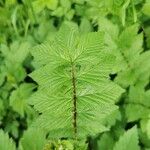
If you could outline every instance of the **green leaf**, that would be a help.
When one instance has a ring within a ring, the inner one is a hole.
[[[47,8],[51,10],[55,10],[56,9],[58,4],[58,0],[45,0],[45,1]]]
[[[40,13],[43,9],[44,11],[45,6],[46,7],[51,10],[55,10],[56,9],[58,4],[58,0],[35,0],[37,1],[33,1],[32,4],[33,8],[36,13]]]
[[[135,150],[140,150],[139,146],[138,145],[138,132],[136,127],[133,127],[133,128],[125,132],[119,139],[119,141],[117,141],[113,149],[114,150],[126,150],[130,149]]]
[[[5,134],[3,130],[0,130],[0,150],[16,150],[16,148],[14,143],[12,139],[11,140],[6,132]]]
[[[67,0],[60,0],[60,4],[63,8],[65,12],[66,14],[69,9],[70,11],[71,6],[71,1]]]
[[[6,0],[6,4],[4,4],[8,7],[12,6],[12,5],[16,4],[16,0]]]
[[[84,33],[89,32],[93,31],[92,30],[92,26],[89,20],[85,18],[82,18],[80,26],[80,31]]]
[[[147,118],[149,113],[150,113],[150,110],[147,108],[139,104],[127,104],[129,105],[125,105],[125,111],[127,118],[128,122],[129,122],[138,121],[136,120]]]
[[[109,133],[104,133],[101,137],[99,141],[98,139],[98,149],[105,150],[112,150],[115,142],[111,134]]]
[[[148,0],[146,0],[146,1],[143,7],[142,11],[145,15],[150,16],[150,1]]]
[[[35,13],[39,13],[45,8],[45,4],[44,0],[35,0],[37,1],[33,1],[32,4],[33,9]]]
[[[57,9],[52,12],[52,16],[62,17],[64,15],[64,11],[63,7],[60,7],[60,5]]]
[[[25,79],[26,73],[24,66],[23,68],[23,63],[27,57],[29,53],[29,47],[31,46],[29,42],[25,41],[27,42],[14,41],[13,44],[12,42],[9,48],[7,45],[2,44],[0,45],[1,47],[2,56],[6,58],[4,60],[6,75],[7,77],[9,82],[12,84],[16,84],[18,82],[23,81],[24,77]],[[13,63],[13,68],[12,66]]]
[[[27,100],[32,93],[32,92],[35,87],[35,85],[34,84],[30,84],[24,83],[22,84],[15,90],[11,93],[10,100],[10,105],[13,109],[13,110],[17,112],[23,117],[26,110],[27,104]]]
[[[29,128],[28,130],[24,132],[23,136],[20,141],[20,146],[19,144],[20,149],[18,150],[41,150],[43,149],[46,142],[46,135],[43,130],[42,130],[38,128]]]
[[[124,87],[135,84],[141,76],[141,74],[145,72],[146,71],[144,70],[149,68],[148,61],[146,57],[148,57],[149,53],[142,53],[143,49],[142,45],[143,43],[143,33],[138,34],[138,25],[136,24],[125,29],[120,35],[117,43],[118,47],[115,52],[116,54],[117,64],[119,65],[118,70],[120,67],[120,70],[116,79],[117,83],[121,84]],[[147,65],[145,69],[141,66],[144,65],[145,64]],[[145,56],[145,58],[146,62],[142,61]],[[138,66],[139,64],[140,66]]]
[[[110,114],[118,108],[114,105],[124,90],[114,83],[109,80],[109,74],[111,73],[112,69],[115,59],[111,52],[105,50],[104,45],[104,34],[100,32],[96,32],[86,33],[82,35],[79,34],[78,28],[76,24],[65,22],[53,41],[51,42],[44,43],[36,47],[32,51],[32,55],[34,56],[35,62],[41,64],[41,67],[33,72],[30,76],[37,82],[39,86],[39,90],[31,97],[30,104],[34,105],[34,108],[42,114],[36,121],[34,124],[47,129],[50,133],[50,137],[54,137],[58,138],[65,137],[73,137],[77,136],[79,139],[88,135],[94,135],[99,132],[102,132],[109,129],[104,126],[103,120]],[[77,112],[77,117],[73,116]],[[72,123],[76,121],[76,125]]]
[[[119,110],[118,109],[112,112],[112,113],[107,116],[108,117],[104,119],[103,122],[105,122],[106,125],[112,127],[110,126],[114,126],[116,123],[116,122],[121,120],[122,118],[121,119],[121,114]]]

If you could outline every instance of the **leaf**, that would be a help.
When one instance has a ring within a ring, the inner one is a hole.
[[[23,137],[21,138],[19,147],[20,149],[18,150],[41,150],[43,149],[46,142],[46,138],[45,138],[46,136],[43,130],[42,130],[38,128],[29,128],[28,130],[24,132]]]
[[[32,92],[35,87],[35,85],[34,84],[30,84],[24,83],[22,84],[15,90],[11,93],[10,100],[10,105],[13,109],[13,110],[17,112],[23,117],[26,110],[27,104],[27,100],[32,93]]]
[[[40,13],[41,11],[45,9],[45,7],[46,7],[51,10],[55,10],[56,9],[58,4],[58,0],[35,0],[37,1],[33,1],[32,4],[33,8],[36,13]]]
[[[0,150],[16,150],[16,148],[14,143],[12,139],[11,140],[6,132],[5,134],[3,130],[0,130]]]
[[[125,111],[128,121],[129,122],[138,121],[136,120],[147,118],[150,111],[149,109],[139,104],[128,104],[127,106],[126,104]]]
[[[114,147],[113,150],[126,150],[130,149],[135,150],[139,150],[138,141],[138,133],[137,128],[136,126],[132,128],[124,133],[123,136],[120,137],[118,143],[117,141]]]
[[[111,38],[112,41],[113,39],[115,43],[115,39],[116,41],[119,35],[119,28],[117,24],[115,24],[111,21],[104,17],[100,17],[98,21],[99,25],[99,31],[102,31],[106,33],[104,34],[108,34],[105,36],[111,36],[107,39],[107,37],[105,40],[109,40]],[[108,45],[110,41],[107,41],[107,43]]]
[[[104,133],[101,137],[99,141],[98,139],[98,149],[106,150],[110,150],[113,149],[114,144],[115,142],[111,134],[109,133]]]
[[[145,71],[144,70],[149,68],[149,66],[147,62],[148,60],[146,57],[148,57],[149,53],[150,52],[144,53],[142,53],[143,49],[142,45],[143,43],[143,33],[137,34],[138,30],[138,26],[136,24],[134,25],[129,27],[124,30],[119,37],[118,42],[118,47],[116,50],[117,64],[119,64],[120,68],[120,72],[118,69],[118,75],[116,79],[116,82],[120,84],[124,87],[126,87],[130,85],[134,85],[142,75],[143,72],[143,75]],[[141,66],[145,64],[146,64],[145,69]],[[142,61],[145,56],[146,62]],[[144,75],[142,78],[145,77]],[[132,34],[129,34],[130,33]],[[119,70],[119,67],[118,68]]]
[[[10,48],[5,45],[2,44],[1,47],[2,54],[6,57],[6,60],[7,58],[9,62],[10,61],[14,63],[22,63],[26,58],[29,53],[29,48],[31,47],[30,43],[26,41],[27,42],[13,41],[15,42],[11,43]]]
[[[34,61],[40,63],[41,67],[29,75],[38,83],[39,87],[38,91],[31,97],[29,103],[33,105],[36,110],[42,113],[33,125],[42,127],[50,131],[50,136],[54,138],[68,137],[72,137],[77,136],[79,139],[88,135],[94,135],[99,132],[102,132],[109,129],[103,124],[104,118],[108,118],[106,117],[118,108],[114,105],[124,90],[114,83],[109,80],[109,75],[112,69],[115,60],[113,56],[110,51],[105,51],[104,46],[103,38],[104,34],[100,32],[96,32],[86,33],[82,35],[79,34],[78,28],[75,24],[66,22],[62,26],[55,39],[51,42],[44,43],[36,47],[32,50],[32,54],[34,57]],[[76,112],[77,116],[74,116]]]
[[[106,125],[109,126],[114,126],[119,119],[119,122],[122,118],[121,119],[121,114],[119,110],[117,108],[117,110],[113,112],[109,115],[108,114],[107,118],[106,118],[102,121],[105,122]]]
[[[31,46],[29,42],[24,42],[16,41],[12,43],[11,44],[9,48],[7,45],[1,44],[1,48],[2,56],[5,57],[4,62],[6,74],[7,77],[9,82],[12,84],[16,84],[18,82],[23,81],[24,77],[25,79],[26,74],[25,67],[24,69],[23,64],[29,53],[29,47]],[[12,66],[13,63],[13,68]]]
[[[92,31],[92,26],[89,20],[85,18],[82,18],[80,26],[80,31],[83,32],[83,33]]]
[[[51,10],[55,10],[56,9],[58,4],[58,0],[45,0],[45,1],[47,8]]]
[[[146,1],[142,9],[142,11],[145,15],[150,16],[150,1],[148,0],[146,0]]]
[[[60,0],[61,7],[62,6],[65,10],[66,13],[71,7],[71,2],[68,0]]]
[[[146,86],[141,87],[138,85],[134,85],[136,86],[131,86],[129,90],[129,97],[128,95],[129,99],[128,97],[127,102],[141,105],[144,107],[144,106],[148,108],[149,106],[150,108],[150,103],[149,98],[150,94],[150,90],[145,91],[144,87]]]
[[[33,9],[35,13],[39,13],[45,8],[45,4],[44,0],[35,0],[37,1],[33,1],[32,4]]]
[[[4,4],[8,7],[13,5],[16,4],[16,0],[6,0],[6,4]]]
[[[143,144],[145,148],[150,147],[150,142],[148,141],[150,141],[148,137],[147,138],[147,133],[143,132],[140,130],[139,131],[139,136],[142,144]],[[147,132],[147,131],[146,130],[146,132]]]

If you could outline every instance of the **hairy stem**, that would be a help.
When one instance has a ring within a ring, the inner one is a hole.
[[[73,94],[73,123],[74,137],[76,140],[77,136],[77,101],[76,90],[76,86],[75,71],[75,67],[73,63],[72,64],[72,68],[71,72],[72,76],[72,80]]]
[[[128,67],[130,68],[130,65],[128,60],[124,53],[120,51],[122,56],[124,59]]]

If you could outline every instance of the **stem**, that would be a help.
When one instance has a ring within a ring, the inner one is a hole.
[[[126,19],[126,10],[128,7],[130,3],[130,0],[127,0],[124,4],[121,11],[122,11],[122,23],[124,27],[125,25],[126,21],[125,23]]]
[[[127,58],[124,53],[120,51],[122,56],[124,59],[128,67],[130,68],[130,64]]]
[[[132,8],[133,14],[134,23],[138,22],[137,21],[137,15],[135,6],[133,0],[131,0],[132,4]]]
[[[71,72],[72,76],[72,80],[73,94],[73,124],[74,134],[74,138],[77,139],[77,101],[76,90],[76,86],[75,71],[75,67],[73,63],[70,65],[72,65],[72,69]]]
[[[24,27],[24,37],[28,36],[27,35],[28,29],[29,29],[30,21],[29,19],[28,19]]]
[[[32,4],[30,0],[27,0],[27,2],[31,10],[35,23],[37,23],[37,20],[36,15],[33,8]]]

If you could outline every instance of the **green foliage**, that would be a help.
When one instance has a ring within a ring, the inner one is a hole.
[[[48,9],[55,10],[57,8],[58,0],[37,0],[32,3],[34,11],[37,13],[38,13],[44,9],[46,6]]]
[[[104,150],[112,150],[115,142],[112,136],[110,136],[112,135],[108,133],[104,133],[98,142],[98,148]]]
[[[43,149],[46,142],[46,135],[43,130],[36,128],[29,128],[24,134],[20,141],[20,145],[19,148],[20,146],[19,150],[30,150],[28,149],[35,150],[41,150]]]
[[[143,7],[143,10],[142,10],[145,15],[150,16],[150,1],[148,0],[146,0],[146,2]]]
[[[150,29],[149,25],[150,15],[150,0],[31,0],[0,0],[0,130],[0,150],[37,150],[61,150],[87,150],[91,149],[96,150],[135,149],[150,150],[150,53]],[[76,112],[75,107],[74,100],[76,100]],[[124,88],[124,94],[122,89],[118,85]],[[46,128],[46,130],[41,129],[40,127]]]
[[[4,131],[0,130],[0,149],[3,150],[15,150],[15,148],[16,150],[15,145],[12,139],[9,139],[9,137],[7,133],[4,133]]]
[[[109,21],[105,19],[100,19],[100,28],[101,26],[103,27],[99,29],[106,32],[106,43],[108,44],[108,48],[112,49],[113,50],[115,55],[116,55],[116,61],[117,63],[114,69],[114,71],[118,73],[116,80],[116,82],[120,84],[124,87],[128,87],[130,85],[134,85],[137,81],[141,80],[145,80],[149,78],[149,74],[145,74],[145,72],[149,72],[146,70],[149,70],[149,63],[147,58],[149,57],[149,52],[145,53],[142,53],[143,49],[143,33],[138,34],[138,26],[139,25],[135,24],[126,28],[119,34],[118,26]],[[143,61],[143,60],[147,60],[148,61]]]
[[[116,143],[113,149],[114,150],[128,150],[126,149],[138,150],[140,149],[138,145],[138,132],[136,127],[133,127],[133,128],[124,133],[124,135],[120,137],[119,141],[117,142]]]
[[[42,65],[39,69],[34,71],[30,76],[39,84],[39,90],[32,96],[30,104],[34,105],[34,108],[43,114],[37,119],[36,124],[49,130],[52,137],[83,137],[89,135],[93,135],[99,132],[107,130],[104,126],[102,120],[105,118],[116,109],[114,104],[120,96],[123,91],[120,87],[109,81],[109,73],[111,73],[112,65],[113,67],[114,58],[110,51],[106,51],[103,44],[103,33],[100,32],[96,33],[96,32],[79,35],[77,26],[71,23],[65,23],[58,33],[54,41],[43,44],[36,47],[32,51],[35,61]]]
[[[55,142],[57,141],[50,141],[44,146],[44,150],[60,149],[74,150],[74,146],[73,145],[70,141],[66,140],[61,140],[63,141],[58,140],[60,141]]]
[[[23,84],[22,84],[15,90],[11,93],[10,100],[10,105],[13,109],[13,110],[17,112],[23,117],[26,110],[28,109],[27,100],[32,93],[32,92],[35,87],[35,85],[33,84],[29,84],[25,83]]]

